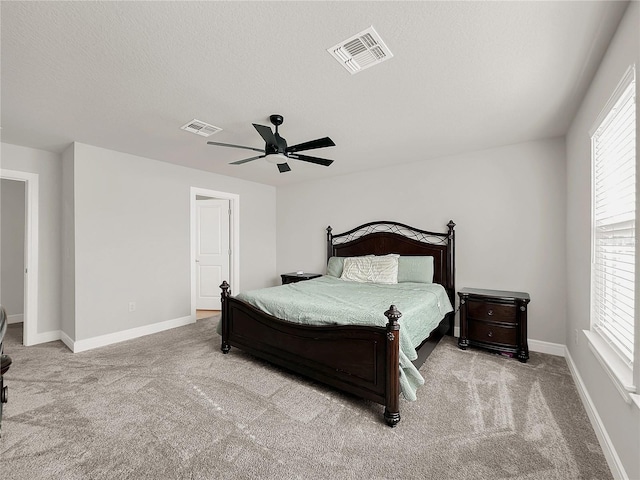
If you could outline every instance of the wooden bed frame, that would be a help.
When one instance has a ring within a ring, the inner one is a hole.
[[[222,352],[226,354],[234,346],[263,359],[317,381],[385,406],[384,419],[392,428],[400,421],[399,404],[399,336],[401,312],[393,305],[384,314],[388,320],[386,327],[372,326],[313,326],[294,324],[269,315],[232,296],[227,281],[221,285],[222,315]],[[384,221],[367,223],[342,234],[333,234],[331,227],[327,227],[327,255],[341,257],[390,254],[434,256],[434,282],[444,286],[453,306],[455,299],[455,222],[449,221],[446,233],[429,232],[395,222]],[[418,349],[418,359],[413,362],[419,368],[441,338],[446,334],[453,334],[454,312],[445,316],[437,327]]]

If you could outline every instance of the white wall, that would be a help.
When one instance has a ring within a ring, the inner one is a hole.
[[[24,247],[25,243],[25,187],[24,182],[6,179],[2,179],[0,191],[0,232],[1,238],[0,243],[1,247],[0,258],[0,300],[7,313],[9,322],[16,321],[22,321],[22,316],[24,312],[24,264],[25,252]]]
[[[76,143],[73,152],[73,162],[75,250],[75,337],[76,341],[179,318],[190,315],[191,288],[190,263],[190,186],[240,195],[240,289],[260,288],[276,281],[275,254],[276,248],[275,219],[276,191],[273,187],[182,167],[149,159]],[[136,312],[128,312],[128,302],[136,302]]]
[[[640,409],[636,406],[625,403],[606,373],[587,346],[586,338],[579,332],[590,328],[590,289],[591,167],[590,142],[588,131],[592,126],[630,64],[635,63],[640,67],[639,57],[640,47],[640,4],[632,1],[626,13],[573,122],[567,135],[567,282],[568,318],[566,328],[570,355],[603,424],[628,478],[640,479]]]
[[[39,174],[39,265],[38,333],[50,333],[49,339],[61,333],[74,342],[190,315],[190,267],[189,210],[191,186],[240,195],[240,289],[260,288],[277,282],[275,263],[275,188],[81,144],[71,145],[62,155],[4,143],[1,147],[3,169]],[[127,308],[130,301],[136,301],[137,310],[130,314]]]
[[[61,321],[61,246],[60,227],[61,221],[60,206],[61,184],[61,157],[57,154],[25,147],[2,143],[0,147],[1,163],[3,169],[39,174],[39,221],[38,225],[39,235],[38,288],[38,318],[37,333],[41,334],[60,331]]]
[[[532,339],[559,344],[565,344],[565,189],[564,139],[550,139],[412,163],[403,166],[338,177],[279,188],[277,194],[278,272],[302,270],[324,273],[326,264],[325,229],[330,224],[336,234],[371,220],[394,220],[427,230],[445,231],[448,220],[456,221],[456,286],[525,291],[531,294],[528,335]]]

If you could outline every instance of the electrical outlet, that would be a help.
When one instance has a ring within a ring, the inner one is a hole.
[[[136,309],[136,303],[134,302],[129,302],[128,307],[128,311],[130,312],[134,312]]]

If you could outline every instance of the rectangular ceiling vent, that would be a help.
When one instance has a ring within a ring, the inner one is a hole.
[[[195,119],[190,122],[182,126],[181,129],[201,136],[208,137],[223,130],[222,129],[207,123]]]
[[[352,74],[357,73],[365,69],[378,64],[393,57],[393,55],[376,31],[372,25],[367,29],[342,42],[327,50],[340,64]]]

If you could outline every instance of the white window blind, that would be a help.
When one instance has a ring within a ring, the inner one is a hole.
[[[603,336],[628,365],[632,365],[634,356],[635,252],[636,182],[636,118],[635,95],[635,68],[631,68],[619,86],[592,133],[593,183],[593,254],[592,277],[592,323],[595,330]]]

